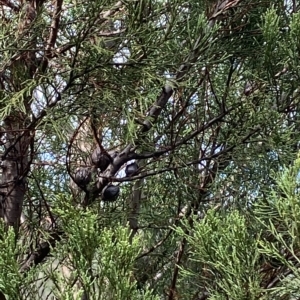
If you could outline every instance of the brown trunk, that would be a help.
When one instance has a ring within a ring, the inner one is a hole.
[[[7,117],[4,121],[3,128],[6,133],[5,140],[5,152],[2,157],[2,186],[4,186],[1,190],[3,195],[2,209],[2,213],[5,221],[8,225],[13,226],[17,231],[19,224],[25,192],[26,182],[26,176],[29,167],[28,154],[30,137],[28,132],[23,130],[26,125],[26,114],[20,114],[17,116],[13,116]]]
[[[35,51],[19,51],[8,66],[7,70],[9,86],[13,87],[16,97],[21,97],[16,94],[24,91],[21,110],[18,105],[12,107],[10,114],[4,119],[2,124],[4,135],[4,152],[2,156],[1,193],[2,198],[1,205],[1,212],[0,217],[4,218],[7,225],[12,226],[18,231],[26,187],[26,177],[29,170],[29,155],[30,131],[26,129],[29,124],[31,114],[30,103],[33,97],[24,95],[29,93],[25,88],[27,81],[33,78],[37,67]],[[17,35],[17,44],[22,48],[26,39],[29,50],[35,49],[36,39],[33,28],[31,28],[32,23],[36,17],[36,13],[33,1],[28,1],[23,3],[21,10],[19,28]]]
[[[6,300],[6,298],[4,294],[0,291],[0,300]]]

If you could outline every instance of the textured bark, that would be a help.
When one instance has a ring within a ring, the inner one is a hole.
[[[140,179],[136,180],[133,186],[132,194],[130,198],[129,196],[128,206],[129,212],[128,210],[128,215],[127,220],[128,218],[129,227],[131,231],[130,240],[131,243],[133,238],[134,237],[138,230],[138,223],[139,219],[140,209],[142,198],[142,189],[144,181],[144,177]],[[145,161],[140,161],[140,167],[144,167],[145,163]]]
[[[13,226],[17,229],[20,221],[26,185],[26,178],[29,168],[28,152],[30,140],[30,135],[28,131],[22,129],[26,126],[26,116],[24,115],[19,117],[13,116],[7,117],[4,121],[4,130],[6,133],[5,141],[6,140],[5,146],[6,150],[2,157],[2,187],[1,191],[3,195],[2,209],[2,213],[5,221],[8,225]]]
[[[12,111],[3,119],[4,145],[4,152],[2,156],[1,193],[2,195],[1,216],[5,221],[7,225],[12,226],[17,230],[19,226],[26,189],[26,177],[28,173],[30,165],[29,156],[29,146],[31,139],[31,133],[29,127],[31,116],[31,108],[30,108],[32,89],[26,88],[26,82],[34,77],[37,67],[37,61],[35,52],[31,50],[36,48],[37,37],[34,33],[32,25],[37,16],[36,8],[33,1],[22,2],[20,13],[20,18],[16,43],[21,45],[26,40],[29,51],[21,51],[15,54],[12,58],[6,69],[7,74],[6,83],[1,82],[3,86],[11,86],[21,104],[21,108],[19,105],[12,106]],[[11,92],[10,87],[7,92]]]
[[[29,170],[29,146],[31,139],[31,134],[29,128],[31,112],[30,104],[32,99],[31,95],[32,89],[26,87],[26,82],[34,77],[37,67],[36,55],[34,51],[20,51],[11,57],[11,61],[6,67],[7,77],[5,77],[7,81],[3,86],[11,86],[21,104],[21,108],[19,105],[11,106],[11,110],[7,116],[3,119],[4,145],[4,152],[2,156],[2,170],[1,187],[0,191],[2,196],[1,210],[2,210],[1,216],[5,221],[7,225],[12,226],[17,230],[19,226],[20,220],[26,188],[26,177]],[[26,41],[28,49],[36,49],[36,37],[31,26],[37,16],[36,9],[33,2],[23,2],[20,13],[20,20],[17,35],[17,41],[21,46]]]

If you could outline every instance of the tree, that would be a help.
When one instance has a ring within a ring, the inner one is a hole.
[[[191,299],[248,299],[259,296],[273,297],[271,288],[281,286],[280,275],[289,278],[291,269],[269,276],[275,269],[262,268],[262,275],[256,277],[264,254],[258,246],[261,231],[267,233],[272,224],[260,227],[260,216],[254,218],[253,228],[248,226],[247,219],[261,199],[274,203],[268,194],[279,187],[271,174],[281,171],[284,165],[291,165],[298,150],[299,124],[298,56],[300,20],[295,2],[238,0],[210,1],[113,1],[97,0],[88,2],[72,1],[6,1],[1,1],[1,101],[0,105],[1,135],[1,217],[4,221],[1,233],[3,274],[0,273],[0,288],[8,299],[39,299],[49,293],[60,300],[74,297],[110,299],[153,299],[157,297]],[[225,269],[215,267],[216,261],[208,259],[224,235],[225,243],[220,242]],[[191,274],[203,273],[206,284],[194,286],[183,271],[188,269]],[[239,273],[232,272],[227,261],[232,260],[239,266],[248,259],[249,267]],[[208,245],[209,253],[194,239],[199,235]],[[237,239],[238,254],[228,245],[232,239]],[[242,244],[257,249],[250,256]],[[237,229],[226,231],[232,223],[232,228],[240,228],[242,233],[236,236]],[[228,290],[237,277],[236,288]],[[204,229],[210,233],[207,237],[200,231]],[[196,263],[188,261],[194,254]],[[223,293],[215,286],[223,287]]]
[[[202,290],[209,291],[209,299],[299,299],[299,244],[298,233],[299,227],[298,223],[299,213],[299,157],[294,165],[273,176],[277,184],[277,189],[272,189],[267,198],[262,197],[257,200],[248,211],[243,213],[235,209],[224,211],[217,208],[209,210],[201,222],[194,219],[193,225],[185,220],[182,228],[176,228],[178,234],[185,237],[190,246],[190,255],[191,261],[187,263],[186,272],[181,272],[186,282],[190,282]],[[208,297],[207,292],[202,294],[203,298]]]

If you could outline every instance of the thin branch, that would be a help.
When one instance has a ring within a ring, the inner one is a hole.
[[[41,69],[44,73],[48,65],[48,59],[50,58],[52,49],[53,49],[58,35],[60,16],[62,9],[63,0],[56,0],[54,13],[53,13],[51,26],[50,28],[50,32],[48,40],[46,44],[45,52],[45,56],[42,63]]]

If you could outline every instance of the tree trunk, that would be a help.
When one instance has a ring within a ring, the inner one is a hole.
[[[36,53],[31,49],[36,49],[36,36],[31,25],[36,17],[36,12],[33,1],[29,3],[28,1],[23,4],[20,13],[20,18],[19,29],[17,35],[17,42],[23,48],[25,44],[31,51],[21,51],[15,55],[12,59],[6,71],[9,85],[19,95],[15,97],[23,97],[17,100],[22,104],[11,105],[11,110],[8,115],[4,118],[2,126],[5,136],[4,153],[2,156],[2,170],[1,187],[0,191],[2,196],[1,208],[2,212],[0,216],[4,219],[7,225],[14,227],[16,231],[18,230],[23,204],[26,187],[26,177],[29,170],[29,154],[30,132],[27,128],[29,124],[31,113],[30,103],[32,99],[31,95],[33,91],[31,88],[26,87],[26,82],[33,79],[37,67],[36,60]]]
[[[25,193],[26,183],[26,178],[29,168],[28,152],[30,139],[29,131],[24,130],[26,123],[26,114],[20,113],[17,115],[11,115],[4,120],[3,128],[6,133],[5,140],[5,151],[2,157],[2,187],[1,191],[3,196],[2,207],[2,213],[5,221],[8,225],[13,226],[17,230],[19,225]]]

